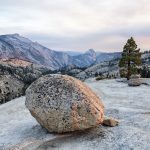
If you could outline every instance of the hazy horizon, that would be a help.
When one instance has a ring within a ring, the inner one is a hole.
[[[123,46],[129,37],[133,36],[139,48],[143,50],[150,50],[150,32],[149,28],[150,22],[150,10],[149,12],[150,5],[150,1],[146,0],[125,0],[107,0],[103,1],[95,0],[96,1],[88,0],[57,0],[53,1],[45,0],[42,1],[38,0],[6,0],[0,3],[0,8],[1,12],[0,19],[0,34],[10,34],[17,33],[21,35],[39,43],[49,48],[54,50],[65,51],[85,51],[91,48],[97,51],[110,52],[118,51],[122,51]]]

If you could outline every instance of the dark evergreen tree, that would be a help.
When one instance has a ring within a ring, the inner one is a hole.
[[[141,71],[141,76],[142,78],[146,78],[147,76],[147,70],[146,66],[144,66]]]
[[[150,70],[148,70],[147,78],[150,78]]]
[[[99,76],[102,76],[102,74],[103,73],[99,72]]]
[[[131,75],[133,74],[137,74],[138,72],[138,70],[141,64],[141,56],[140,49],[137,49],[137,45],[132,36],[131,38],[127,40],[127,42],[124,47],[123,49],[122,56],[122,57],[119,62],[120,72],[120,76],[123,77],[127,78],[129,80]]]
[[[98,75],[97,71],[95,74],[95,77],[99,76]]]

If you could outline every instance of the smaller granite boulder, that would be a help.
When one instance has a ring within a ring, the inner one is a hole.
[[[131,86],[140,86],[142,83],[140,77],[140,75],[132,75],[129,81],[128,80],[128,85]]]
[[[131,79],[139,79],[141,76],[142,75],[136,74],[135,75],[131,75]]]
[[[119,123],[119,121],[113,118],[106,118],[108,117],[104,118],[103,125],[111,127],[117,126]]]
[[[87,129],[95,126],[102,123],[103,121],[104,111],[104,107],[101,101],[97,95],[87,86],[82,82],[79,80],[69,76],[63,75],[46,75],[33,82],[26,91],[26,101],[25,103],[27,108],[28,108],[32,115],[38,122],[50,132],[56,132],[60,133]]]

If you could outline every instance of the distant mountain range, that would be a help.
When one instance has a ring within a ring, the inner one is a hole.
[[[79,52],[81,51],[62,51],[64,52],[71,56],[75,56],[80,55],[84,53],[83,51]]]
[[[36,42],[31,41],[27,38],[23,37],[18,34],[8,34],[6,35],[1,35],[0,38],[0,59],[6,59],[4,60],[15,58],[28,61],[37,64],[46,66],[53,70],[59,69],[65,66],[71,65],[75,65],[78,67],[87,67],[93,65],[91,64],[96,64],[100,62],[107,61],[121,57],[121,53],[117,52],[112,53],[108,53],[96,52],[92,49],[91,49],[84,53],[72,52],[63,52],[52,50]]]

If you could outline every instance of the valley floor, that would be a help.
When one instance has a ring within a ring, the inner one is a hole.
[[[99,96],[102,100],[105,106],[105,112],[107,116],[114,117],[120,121],[119,126],[113,127],[114,128],[108,127],[100,126],[96,128],[84,131],[85,132],[79,132],[61,135],[55,134],[50,134],[38,124],[25,107],[24,103],[25,101],[25,97],[21,97],[12,101],[7,103],[0,106],[0,149],[9,149],[22,150],[20,149],[29,150],[52,150],[50,149],[59,150],[100,150],[127,150],[131,149],[138,150],[150,150],[150,86],[146,85],[142,85],[138,87],[128,87],[127,83],[120,82],[116,80],[108,80],[96,81],[93,79],[86,80],[86,84],[92,88]],[[146,79],[146,82],[150,83],[150,79]]]

